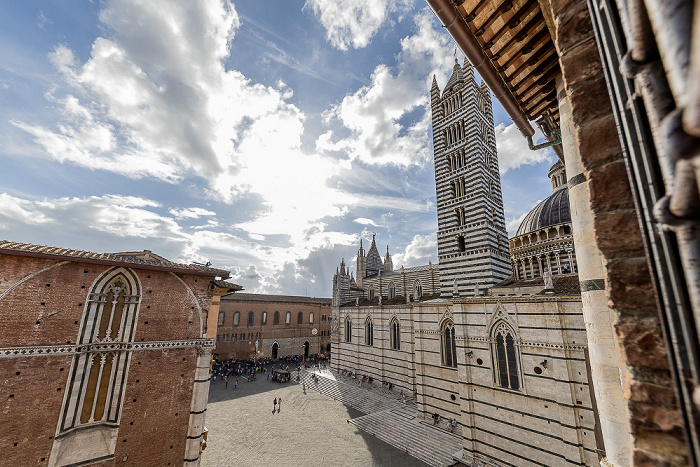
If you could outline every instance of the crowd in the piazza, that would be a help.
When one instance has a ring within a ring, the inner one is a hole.
[[[313,368],[326,369],[328,362],[325,355],[314,355],[305,358],[302,354],[277,359],[267,358],[241,360],[231,359],[223,361],[213,360],[211,377],[213,383],[219,381],[224,382],[227,388],[230,381],[235,379],[235,386],[237,389],[239,378],[250,382],[256,380],[259,375],[266,375],[266,379],[281,383],[288,382],[291,378],[290,367],[298,372],[301,370],[302,366],[307,369]]]

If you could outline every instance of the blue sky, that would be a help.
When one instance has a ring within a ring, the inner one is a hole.
[[[342,257],[352,266],[360,238],[369,239],[374,231],[382,253],[388,244],[396,267],[437,262],[435,195],[429,113],[429,87],[434,73],[443,87],[454,64],[455,46],[422,0],[273,1],[259,2],[132,0],[76,1],[0,2],[0,157],[0,239],[104,252],[151,250],[176,262],[211,261],[214,266],[230,270],[235,281],[251,292],[330,296],[331,278]],[[494,107],[506,218],[511,235],[526,211],[552,192],[546,174],[554,155],[530,150],[497,102]]]

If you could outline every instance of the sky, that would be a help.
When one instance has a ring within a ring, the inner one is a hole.
[[[433,74],[444,87],[456,58],[465,59],[423,0],[308,0],[304,1],[152,0],[54,0],[0,3],[0,239],[100,252],[150,250],[175,262],[206,262],[231,272],[231,280],[249,292],[331,297],[331,279],[342,258],[353,270],[360,239],[367,245],[375,232],[380,254],[389,249],[395,267],[437,263],[435,187],[428,94]],[[546,171],[556,158],[550,151],[532,151],[496,100],[494,114],[507,229],[512,236],[524,215],[539,201],[552,194]]]

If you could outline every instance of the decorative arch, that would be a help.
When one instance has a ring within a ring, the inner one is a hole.
[[[414,293],[414,297],[416,300],[422,296],[423,294],[423,288],[422,283],[420,279],[417,279],[414,283],[414,288],[413,286]]]
[[[519,352],[516,333],[506,320],[500,319],[495,322],[491,328],[490,335],[492,342],[492,357],[494,373],[494,383],[503,388],[515,390],[521,390]]]
[[[72,361],[52,453],[51,465],[62,465],[82,463],[113,454],[119,427],[126,382],[132,353],[125,350],[125,344],[133,342],[142,294],[142,287],[136,274],[128,268],[117,267],[109,270],[97,278],[88,292],[77,340],[78,347]],[[71,448],[89,442],[91,449],[83,450]]]

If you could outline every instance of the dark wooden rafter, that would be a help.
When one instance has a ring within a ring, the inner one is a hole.
[[[484,45],[485,48],[491,50],[494,46],[506,33],[515,29],[531,15],[534,17],[525,26],[521,27],[519,31],[528,30],[532,28],[532,25],[528,24],[533,22],[537,19],[537,15],[533,15],[531,14],[538,11],[538,4],[537,0],[529,0],[507,21],[505,21],[503,26],[497,31],[494,34]],[[513,34],[513,39],[516,35],[518,34]],[[507,49],[507,45],[502,47]]]
[[[537,0],[455,0],[454,4],[485,53],[491,60],[496,70],[524,113],[531,121],[547,113],[558,122],[558,111],[553,84],[553,80],[559,72],[558,56]]]

